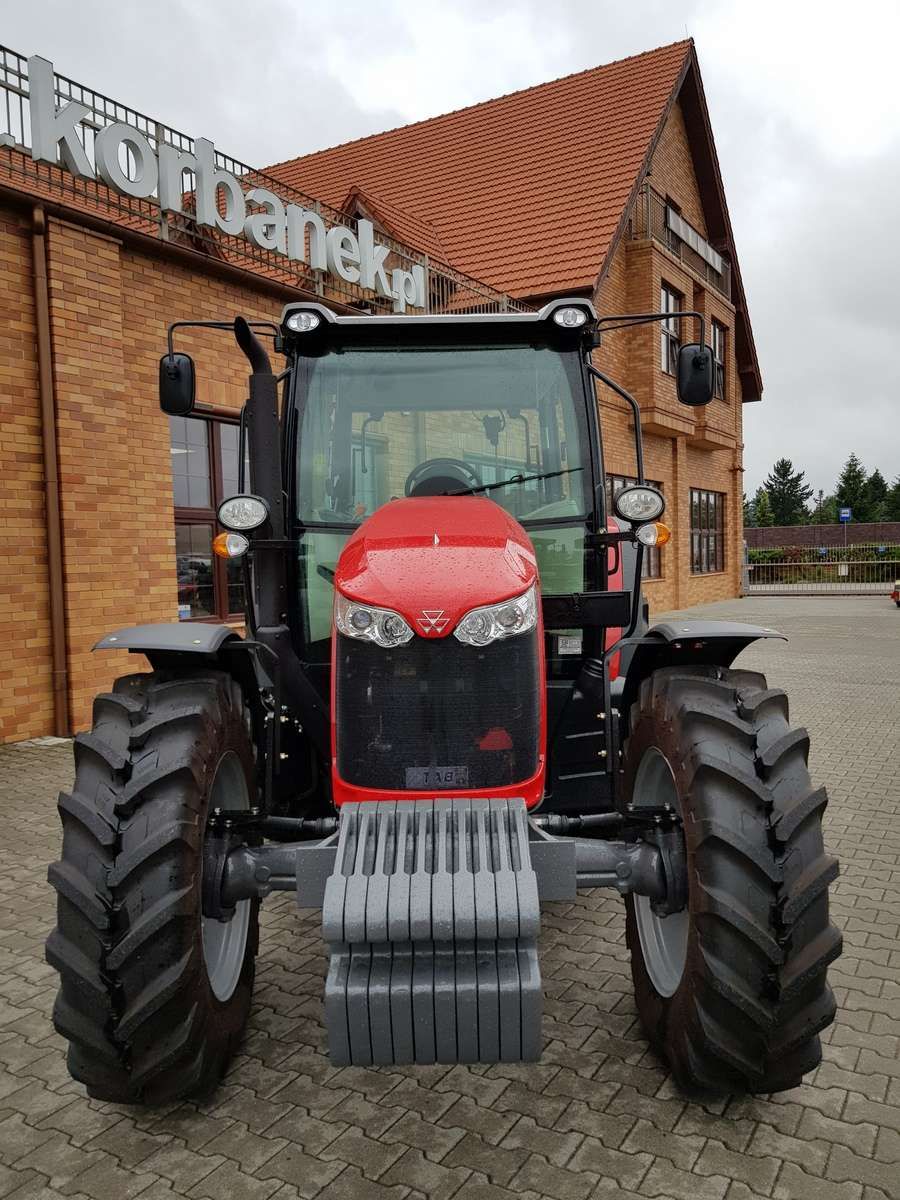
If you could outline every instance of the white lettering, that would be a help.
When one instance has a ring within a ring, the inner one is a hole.
[[[156,192],[158,180],[157,159],[149,142],[139,131],[121,122],[117,122],[105,127],[97,133],[94,146],[96,169],[102,180],[113,189],[136,198],[148,198]],[[123,145],[136,170],[136,179],[130,179],[121,165],[120,154]]]
[[[311,267],[323,271],[327,269],[326,241],[326,232],[323,220],[316,212],[304,209],[291,203],[286,209],[288,254],[293,260],[308,262]],[[309,255],[307,256],[305,231],[309,225]]]
[[[226,234],[239,235],[243,232],[246,213],[243,193],[237,180],[232,174],[215,166],[215,150],[213,142],[199,137],[195,142],[195,156],[197,164],[196,203],[196,218],[199,225],[216,227]],[[224,213],[219,209],[219,192],[224,192]]]
[[[378,294],[388,298],[392,295],[391,288],[386,275],[384,265],[390,252],[389,247],[374,243],[374,227],[371,221],[360,217],[358,221],[358,236],[360,256],[360,282],[363,288],[374,291]]]
[[[252,188],[245,195],[245,203],[263,206],[265,212],[249,212],[244,223],[244,234],[251,243],[265,250],[275,250],[282,254],[287,254],[287,236],[285,208],[278,196],[265,188]]]
[[[344,225],[327,228],[319,212],[286,202],[269,189],[254,186],[245,195],[237,176],[217,166],[213,142],[197,138],[193,153],[160,143],[157,155],[149,139],[139,130],[121,121],[108,124],[95,133],[94,166],[78,134],[91,108],[73,100],[57,108],[53,64],[37,55],[28,59],[29,102],[33,160],[53,164],[86,179],[100,178],[108,188],[125,195],[145,200],[157,194],[162,212],[184,212],[184,198],[193,185],[184,178],[186,172],[192,173],[197,225],[214,227],[231,236],[243,236],[256,247],[277,252],[381,296],[393,299],[395,311],[426,307],[427,276],[423,265],[387,271],[390,248],[376,242],[373,222],[363,218],[357,221],[358,235]],[[8,134],[0,142],[9,142]]]
[[[60,163],[74,175],[90,179],[94,177],[92,166],[75,130],[90,110],[85,105],[72,101],[60,109],[56,109],[53,65],[49,61],[38,56],[32,56],[28,61],[29,98],[32,138],[32,159],[54,164]]]
[[[172,145],[162,144],[159,151],[159,197],[161,208],[168,212],[183,212],[183,200],[186,191],[190,190],[190,185],[185,186],[184,173],[190,171],[196,176],[197,168],[197,161],[193,154],[186,152],[181,152]]]
[[[408,306],[415,306],[418,292],[416,278],[414,272],[416,268],[411,271],[398,268],[391,272],[391,293],[394,298],[394,312],[404,313]]]
[[[328,269],[346,281],[352,283],[359,282],[360,272],[358,265],[360,261],[360,248],[356,237],[350,230],[339,225],[328,231],[326,238],[326,246]]]

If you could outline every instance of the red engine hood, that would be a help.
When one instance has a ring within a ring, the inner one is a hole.
[[[535,552],[526,531],[506,511],[489,499],[474,497],[422,497],[391,501],[380,508],[359,527],[344,547],[335,572],[335,587],[348,598],[398,611],[420,636],[441,637],[450,635],[464,614],[472,608],[505,600],[524,592],[537,578]]]

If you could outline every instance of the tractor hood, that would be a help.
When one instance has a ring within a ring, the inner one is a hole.
[[[474,607],[496,603],[521,594],[538,579],[533,545],[523,527],[501,507],[485,497],[415,497],[388,502],[370,516],[349,539],[338,561],[334,581],[336,589],[349,599],[397,611],[420,636],[441,637],[450,635],[464,615]]]

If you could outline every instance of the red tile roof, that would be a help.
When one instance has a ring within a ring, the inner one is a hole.
[[[512,295],[523,296],[593,287],[645,161],[691,56],[691,42],[683,41],[440,116],[269,167],[270,174],[339,208],[352,188],[371,198],[387,226],[424,250],[413,223],[430,227],[452,265]]]

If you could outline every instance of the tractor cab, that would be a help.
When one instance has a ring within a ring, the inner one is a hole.
[[[555,788],[566,790],[566,776],[605,773],[598,754],[596,721],[571,704],[572,691],[586,656],[603,652],[604,628],[553,606],[553,601],[618,589],[608,627],[622,626],[631,604],[612,554],[598,552],[594,536],[607,528],[601,454],[592,383],[584,366],[595,314],[587,302],[550,305],[538,314],[466,317],[341,317],[320,306],[288,306],[283,316],[286,352],[295,366],[285,409],[285,451],[292,469],[288,506],[298,547],[292,628],[299,655],[324,700],[331,696],[333,579],[345,546],[375,516],[429,545],[414,574],[405,576],[413,630],[420,635],[421,612],[450,610],[468,560],[479,573],[485,605],[492,597],[490,560],[478,552],[493,507],[500,523],[519,530],[536,557],[546,680],[541,686],[540,709],[548,708],[553,740],[568,709],[561,737],[591,732],[592,737],[573,739],[561,756],[550,753]],[[513,642],[450,660],[451,638],[444,658],[419,688],[436,689],[435,679],[458,673],[458,702],[469,705],[485,694],[474,664],[502,685],[516,655]],[[428,605],[427,581],[452,550],[443,528],[453,527],[455,578]],[[460,768],[445,773],[446,785],[459,787],[467,769],[468,748],[460,746],[431,768]],[[394,673],[413,670],[412,659],[424,648],[419,639],[381,660]],[[425,527],[415,527],[423,508],[410,501],[430,499]],[[397,548],[393,564],[382,554],[382,573],[400,569]],[[414,774],[429,765],[416,760],[397,766]],[[511,673],[505,685],[522,687]]]

